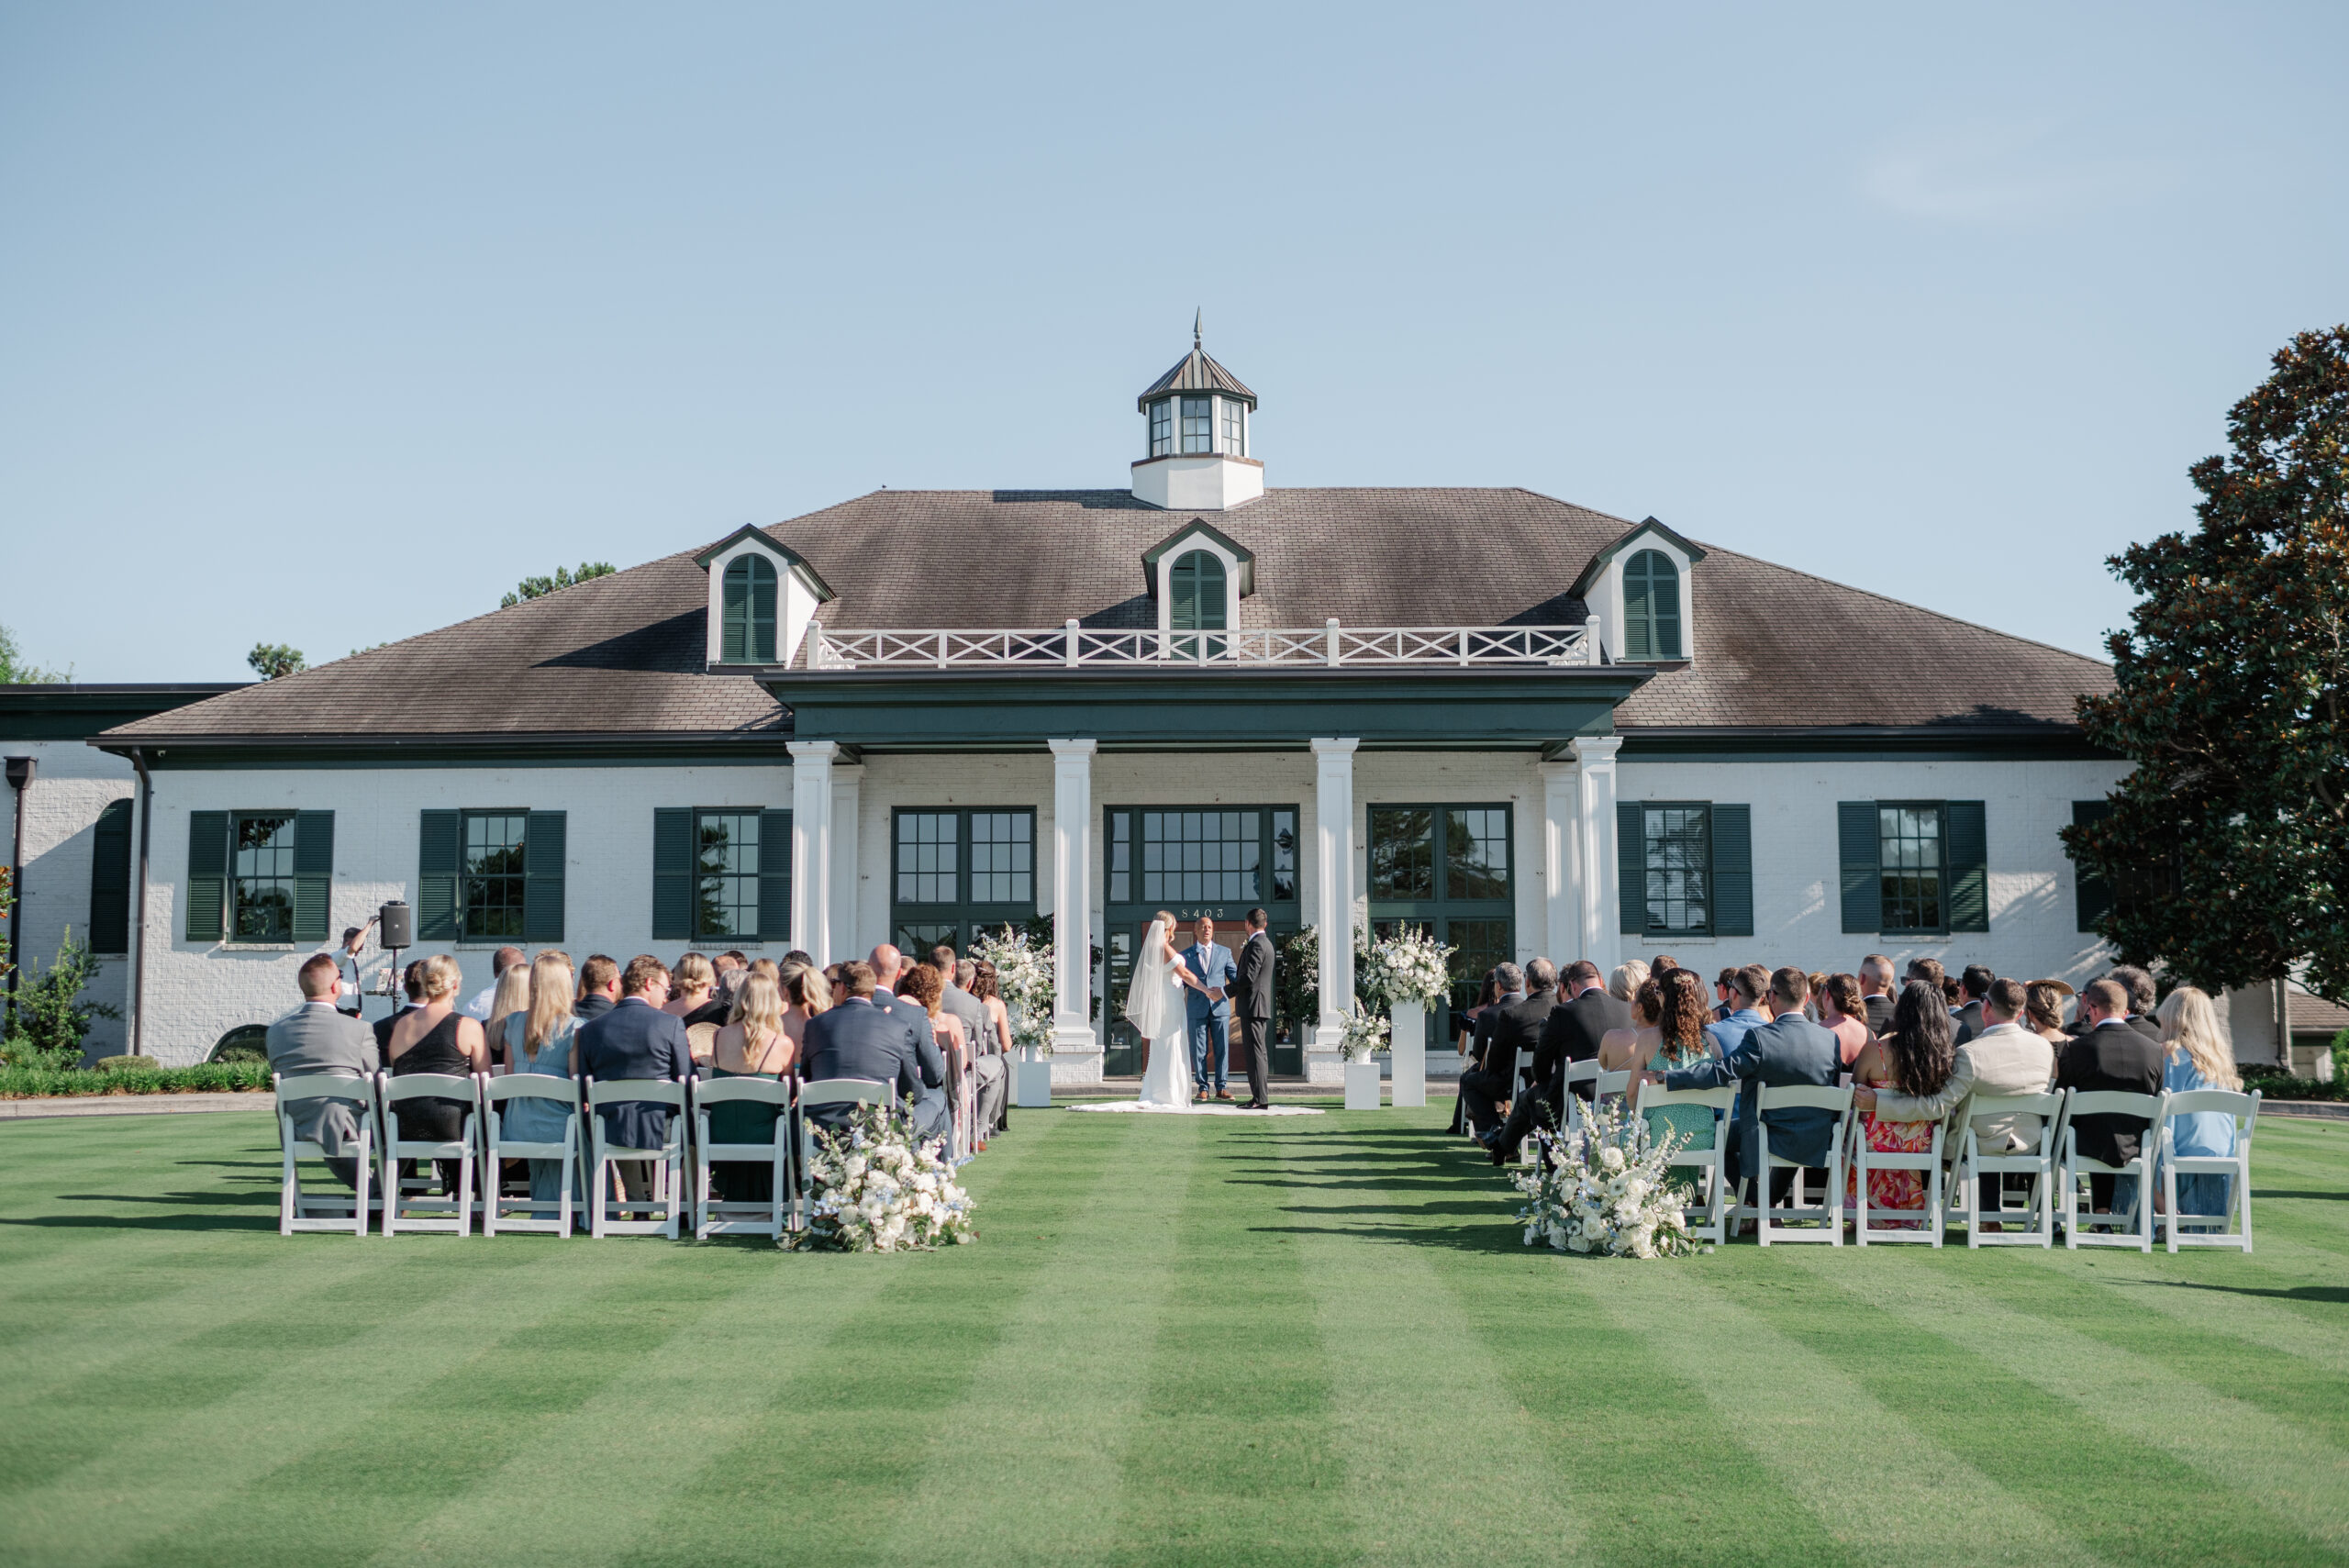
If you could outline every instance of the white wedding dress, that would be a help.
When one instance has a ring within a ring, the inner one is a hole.
[[[1187,1013],[1182,986],[1165,955],[1169,932],[1163,921],[1153,921],[1138,954],[1123,1015],[1150,1043],[1149,1061],[1141,1093],[1141,1104],[1149,1107],[1189,1111],[1195,1091],[1189,1065]]]

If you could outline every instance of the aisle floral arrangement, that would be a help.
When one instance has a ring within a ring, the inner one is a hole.
[[[1367,1062],[1388,1046],[1390,1025],[1386,1015],[1366,1009],[1358,1005],[1344,1017],[1344,1031],[1339,1044],[1343,1060],[1353,1062]]]
[[[1371,940],[1357,950],[1358,988],[1374,1000],[1389,1007],[1411,1002],[1429,1007],[1450,994],[1451,983],[1449,962],[1457,948],[1439,942],[1425,929],[1406,925],[1391,935]]]
[[[1051,1054],[1055,1001],[1054,958],[1050,939],[1040,934],[1024,934],[1007,924],[996,932],[978,934],[971,945],[970,957],[995,966],[999,993],[1010,1017],[1014,1046],[1030,1048],[1040,1056]]]
[[[1538,1133],[1538,1153],[1531,1170],[1515,1174],[1513,1184],[1529,1200],[1516,1217],[1525,1224],[1523,1241],[1528,1247],[1544,1241],[1558,1251],[1644,1259],[1686,1255],[1699,1245],[1687,1232],[1683,1206],[1695,1201],[1685,1183],[1676,1181],[1666,1159],[1686,1141],[1676,1135],[1651,1140],[1644,1118],[1628,1116],[1620,1099],[1609,1099],[1586,1112],[1579,1129],[1562,1135]]]
[[[807,1173],[812,1213],[807,1229],[794,1234],[788,1244],[798,1250],[887,1252],[926,1250],[976,1240],[973,1200],[954,1181],[937,1141],[916,1141],[905,1118],[879,1106],[859,1106],[846,1129],[818,1133]]]

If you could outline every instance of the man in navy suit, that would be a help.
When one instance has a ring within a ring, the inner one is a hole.
[[[640,954],[630,960],[619,976],[620,1000],[611,1009],[579,1025],[576,1034],[580,1073],[601,1082],[627,1080],[682,1080],[692,1073],[689,1042],[682,1019],[662,1011],[669,994],[669,973],[657,958]],[[607,1143],[626,1148],[658,1149],[665,1142],[670,1107],[657,1103],[624,1101],[600,1106]],[[627,1161],[616,1165],[628,1198],[643,1202],[651,1196],[651,1177],[643,1162]]]
[[[903,1009],[889,1012],[876,1005],[874,973],[870,965],[852,961],[841,967],[844,995],[831,1007],[807,1021],[804,1037],[805,1072],[807,1081],[839,1078],[868,1079],[891,1085],[895,1095],[911,1099],[922,1088],[913,1023]],[[836,1129],[846,1122],[853,1107],[846,1104],[811,1108],[808,1118],[823,1128]]]
[[[1664,1074],[1667,1089],[1719,1087],[1736,1082],[1742,1084],[1725,1154],[1731,1170],[1759,1184],[1759,1151],[1754,1131],[1758,1085],[1832,1087],[1842,1068],[1837,1036],[1801,1015],[1809,992],[1808,976],[1799,969],[1786,966],[1771,974],[1767,997],[1754,999],[1756,1010],[1776,1016],[1747,1030],[1724,1057],[1709,1058],[1695,1067]],[[1773,1110],[1766,1115],[1771,1155],[1808,1166],[1826,1166],[1836,1114],[1828,1109]],[[1792,1184],[1790,1170],[1773,1180],[1773,1202],[1780,1185]]]
[[[918,1085],[911,1113],[916,1132],[922,1137],[943,1136],[949,1129],[952,1113],[946,1089],[947,1075],[944,1056],[935,1039],[926,1008],[907,998],[899,998],[894,994],[896,982],[910,966],[898,949],[885,943],[873,950],[870,964],[874,975],[874,1005],[884,1012],[903,1018],[913,1030]]]
[[[1208,1099],[1209,1072],[1212,1067],[1215,1097],[1227,1102],[1232,1098],[1228,1086],[1228,1049],[1231,1013],[1229,994],[1237,978],[1237,967],[1230,951],[1214,943],[1215,923],[1204,914],[1196,921],[1194,944],[1181,951],[1182,961],[1205,988],[1185,986],[1184,994],[1197,1100]]]

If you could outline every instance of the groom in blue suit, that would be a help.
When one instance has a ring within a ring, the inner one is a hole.
[[[1236,964],[1230,951],[1214,942],[1214,921],[1202,914],[1195,925],[1195,943],[1181,952],[1183,962],[1203,988],[1184,987],[1197,1097],[1207,1099],[1209,1066],[1212,1062],[1216,1099],[1230,1100],[1228,1085],[1228,1045],[1231,1016],[1228,993],[1237,975]]]

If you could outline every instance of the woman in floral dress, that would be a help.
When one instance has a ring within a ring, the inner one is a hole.
[[[1940,991],[1924,982],[1911,982],[1901,990],[1890,1030],[1867,1043],[1854,1064],[1854,1082],[1876,1088],[1889,1087],[1905,1095],[1922,1097],[1939,1094],[1954,1070],[1955,1050],[1952,1021]],[[1921,1172],[1897,1170],[1869,1172],[1868,1200],[1873,1208],[1924,1211],[1927,1198]],[[1930,1150],[1937,1123],[1883,1121],[1871,1112],[1865,1116],[1864,1129],[1869,1150],[1881,1152],[1923,1153]],[[1849,1190],[1854,1206],[1858,1202],[1856,1165],[1851,1173]],[[1919,1222],[1898,1221],[1893,1224],[1907,1227]]]

